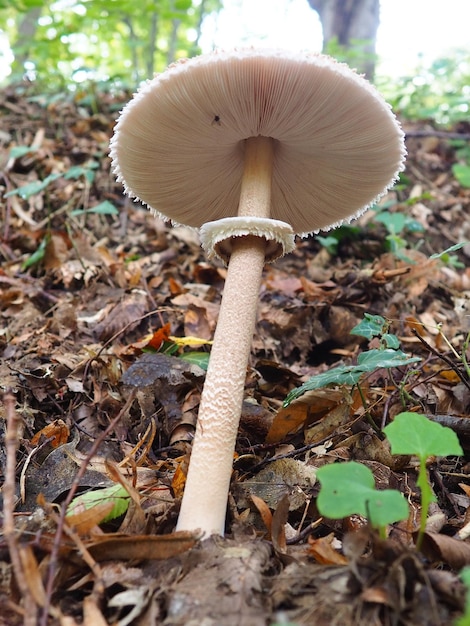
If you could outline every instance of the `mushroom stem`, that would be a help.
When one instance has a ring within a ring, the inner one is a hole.
[[[225,518],[234,451],[243,401],[246,372],[255,326],[260,284],[265,258],[266,239],[252,235],[234,238],[219,316],[202,396],[185,489],[176,530],[188,530],[201,529],[204,535],[224,534]],[[240,216],[252,216],[269,217],[273,155],[273,140],[263,137],[247,139],[239,212]]]
[[[259,136],[245,139],[244,170],[241,186],[240,199],[238,210],[238,216],[243,217],[248,216],[269,218],[271,214],[271,194],[272,176],[274,152],[274,140],[269,137]]]

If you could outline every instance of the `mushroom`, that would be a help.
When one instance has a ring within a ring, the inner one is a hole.
[[[178,530],[201,529],[204,535],[223,534],[233,456],[242,405],[247,367],[255,325],[258,296],[264,263],[294,249],[294,235],[303,236],[334,227],[359,215],[386,192],[404,166],[404,135],[388,104],[363,77],[327,56],[253,49],[228,52],[215,52],[175,63],[143,86],[121,113],[110,145],[113,169],[128,195],[140,200],[164,219],[200,229],[202,245],[210,256],[219,255],[228,265],[221,307],[200,405],[186,485],[177,526]]]

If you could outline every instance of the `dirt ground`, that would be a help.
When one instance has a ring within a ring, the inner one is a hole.
[[[392,217],[378,218],[378,211],[368,211],[356,224],[342,228],[335,241],[300,240],[294,253],[265,268],[229,501],[226,537],[200,541],[194,533],[174,533],[210,342],[216,323],[225,274],[223,264],[206,260],[194,230],[170,227],[125,197],[110,171],[108,145],[116,115],[129,94],[45,98],[11,89],[0,93],[0,257],[0,387],[4,398],[0,408],[3,529],[0,554],[0,624],[117,624],[183,626],[341,625],[450,626],[463,610],[464,590],[457,573],[469,562],[470,378],[464,364],[470,330],[470,243],[439,258],[430,257],[470,239],[470,189],[461,187],[451,171],[470,130],[463,125],[450,130],[461,135],[460,143],[428,122],[404,123],[408,152],[407,169],[398,186],[380,202]],[[315,468],[338,459],[361,461],[373,471],[378,488],[400,489],[410,503],[410,519],[389,526],[387,541],[379,540],[361,515],[334,521],[319,516]],[[465,456],[429,459],[428,472],[435,495],[421,552],[414,545],[420,510],[416,458],[392,456],[380,430],[404,409],[421,413],[457,432]],[[422,360],[407,367],[376,370],[361,378],[360,391],[349,386],[317,389],[283,409],[286,394],[313,376],[341,364],[350,364],[375,343],[349,333],[368,314],[384,316],[403,351]],[[125,485],[130,498],[119,515],[105,501],[75,512],[73,521],[64,522],[64,508],[78,494],[118,484]]]

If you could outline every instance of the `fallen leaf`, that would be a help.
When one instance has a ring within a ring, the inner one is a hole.
[[[426,532],[423,536],[421,550],[426,557],[435,562],[437,561],[442,562],[456,570],[460,570],[465,566],[470,564],[470,545],[466,542],[455,539],[446,535]]]
[[[197,531],[192,532],[186,531],[177,531],[168,535],[130,535],[110,534],[94,537],[94,541],[86,546],[93,558],[99,562],[107,560],[155,560],[168,559],[192,548],[201,537],[201,533]]]
[[[268,506],[263,499],[251,493],[251,499],[257,509],[268,532],[267,537],[268,541],[271,537],[272,523],[273,517],[271,511]]]
[[[69,429],[63,420],[58,419],[47,425],[33,436],[30,443],[34,446],[39,444],[41,440],[49,440],[51,447],[56,448],[66,443],[70,433]]]
[[[309,556],[312,556],[318,563],[328,565],[342,565],[348,563],[348,559],[337,550],[333,545],[335,538],[334,533],[331,533],[323,537],[317,539],[309,535],[308,542],[309,547],[308,552]]]

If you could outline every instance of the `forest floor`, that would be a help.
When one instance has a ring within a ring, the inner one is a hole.
[[[431,122],[405,123],[409,156],[401,183],[381,201],[382,212],[368,211],[356,224],[340,229],[335,240],[300,239],[294,253],[265,268],[231,487],[226,537],[199,542],[196,534],[174,532],[206,363],[223,288],[225,267],[204,257],[195,231],[170,227],[124,197],[110,170],[108,144],[121,102],[105,94],[88,98],[34,98],[8,89],[0,93],[1,236],[0,241],[0,383],[4,401],[0,407],[3,528],[0,553],[0,624],[100,624],[261,626],[273,624],[450,626],[464,609],[464,590],[457,573],[470,561],[468,540],[470,516],[470,382],[464,356],[470,330],[470,244],[436,259],[431,256],[470,239],[470,189],[461,187],[451,171],[458,157],[455,141],[436,132]],[[387,541],[379,540],[361,515],[334,521],[318,515],[315,469],[336,459],[360,461],[372,470],[378,487],[400,489],[411,506],[408,520],[389,526]],[[428,459],[428,473],[435,495],[421,552],[414,547],[420,512],[416,457],[393,457],[380,430],[406,408],[456,431],[465,456]],[[367,314],[383,316],[404,353],[421,359],[409,366],[376,370],[361,377],[360,387],[338,386],[313,390],[283,409],[287,393],[315,375],[342,364],[355,364],[360,353],[379,344],[349,333]],[[130,495],[118,511],[112,499],[99,499],[88,509],[77,505],[64,523],[64,508],[77,494],[122,484]],[[141,360],[150,359],[143,379]],[[201,339],[195,348],[189,337]]]

